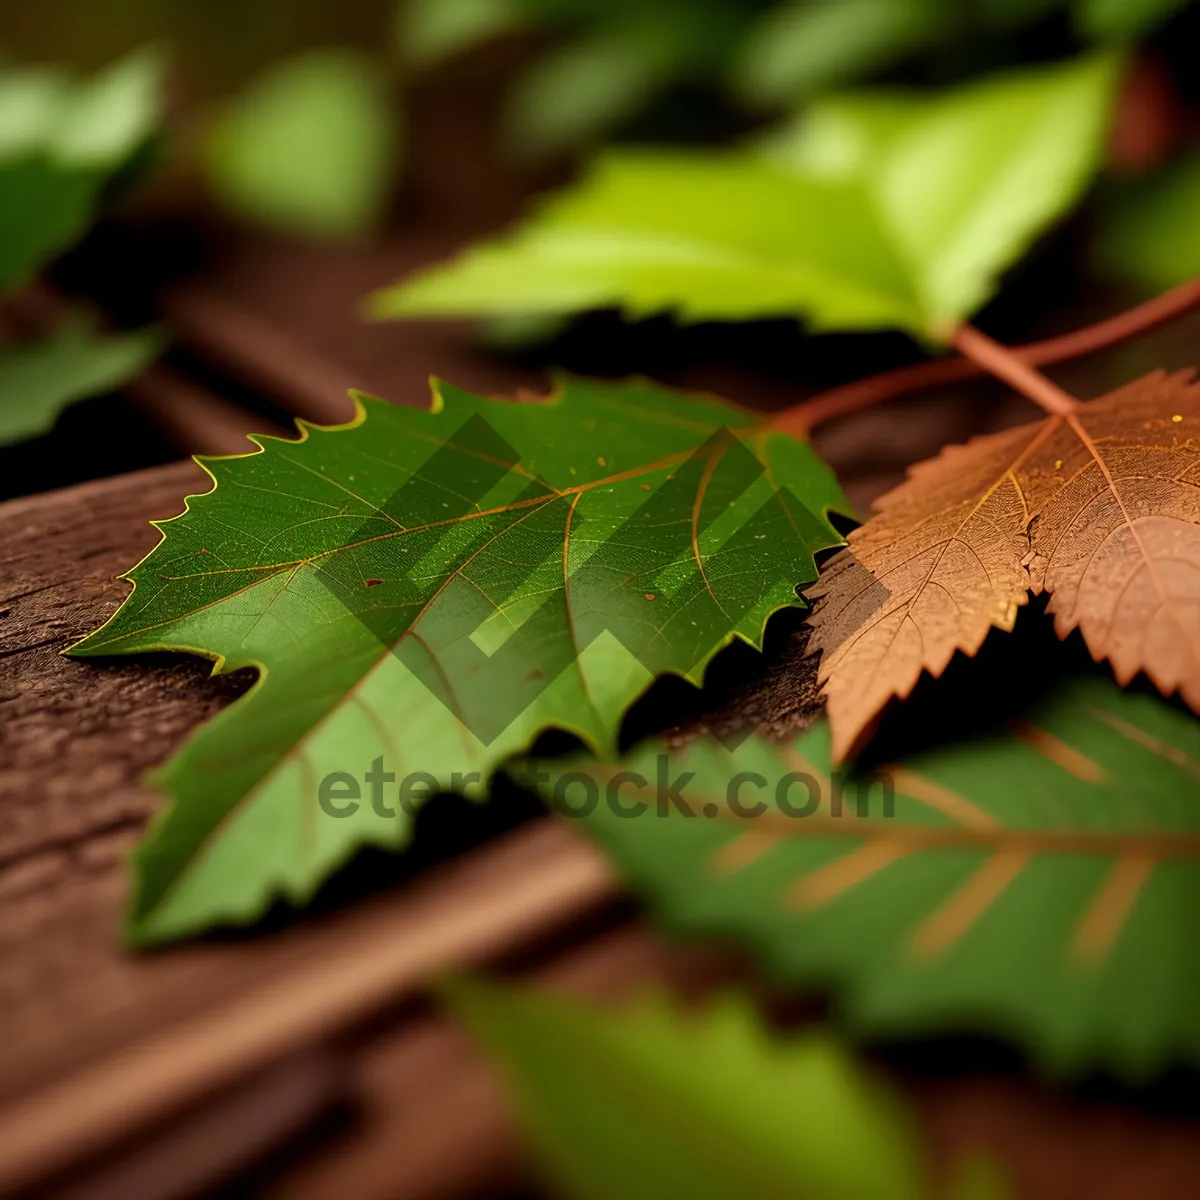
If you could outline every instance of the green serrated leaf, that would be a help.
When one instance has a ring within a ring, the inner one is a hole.
[[[256,688],[199,732],[158,778],[174,801],[135,857],[137,884],[128,930],[134,941],[152,941],[258,916],[276,895],[303,902],[325,876],[366,842],[399,848],[409,839],[411,806],[439,788],[479,796],[494,769],[550,726],[572,730],[601,753],[612,753],[622,713],[655,675],[672,671],[698,681],[711,654],[737,636],[757,645],[766,619],[816,576],[813,552],[839,542],[824,512],[845,502],[830,472],[810,449],[721,400],[686,396],[646,382],[620,384],[568,381],[550,398],[532,404],[485,400],[440,383],[428,412],[363,399],[358,420],[339,429],[308,428],[302,441],[260,438],[261,453],[204,461],[217,486],[163,526],[162,543],[128,575],[136,589],[109,623],[72,650],[78,656],[179,648],[216,658],[219,671],[258,667]],[[365,778],[376,760],[396,775],[377,814]],[[318,804],[322,783],[335,775],[337,807],[357,789],[353,811],[337,820]],[[407,810],[396,803],[405,779]]]
[[[144,144],[160,118],[158,93],[163,65],[156,54],[143,50],[127,56],[90,79],[74,83],[61,73],[40,68],[0,73],[0,294],[23,285],[47,260],[70,245],[88,227],[103,183]]]
[[[639,791],[628,775],[617,799],[627,808],[640,798],[650,807],[637,818],[618,816],[618,805],[598,801],[580,825],[598,839],[674,931],[734,938],[752,947],[774,978],[794,984],[835,984],[852,1024],[874,1033],[986,1032],[1017,1040],[1057,1071],[1098,1066],[1141,1079],[1178,1062],[1200,1064],[1200,963],[1195,954],[1194,914],[1200,909],[1200,722],[1157,697],[1123,692],[1104,678],[1066,680],[996,732],[913,755],[883,770],[895,788],[890,811],[885,784],[831,773],[827,728],[819,725],[789,746],[754,739],[729,752],[714,744],[692,744],[666,770],[651,747],[621,766],[655,784]],[[561,784],[563,765],[543,764],[546,790],[579,814],[586,787]],[[663,802],[657,780],[687,778],[681,793],[692,817]],[[598,799],[615,767],[571,763],[570,770],[592,773]]]
[[[684,1014],[665,1001],[650,1001],[613,1013],[561,998],[517,991],[477,981],[456,981],[445,990],[453,1006],[494,1059],[508,1083],[523,1130],[555,1193],[584,1200],[659,1200],[663,1197],[716,1200],[798,1197],[813,1200],[930,1200],[935,1194],[960,1198],[1004,1195],[992,1172],[986,1191],[977,1165],[949,1190],[935,1189],[913,1121],[895,1097],[823,1033],[781,1038],[766,1031],[745,1000],[732,995],[698,1013]]]
[[[616,305],[633,317],[667,309],[688,320],[802,315],[817,329],[899,326],[923,337],[942,337],[989,298],[999,274],[1026,249],[1033,238],[1077,199],[1098,164],[1118,64],[1113,57],[1093,57],[1052,67],[1016,72],[928,100],[904,100],[902,123],[892,114],[886,139],[864,130],[856,169],[836,175],[803,167],[805,131],[791,153],[776,143],[773,155],[757,149],[733,153],[610,153],[577,185],[545,202],[515,233],[476,248],[371,297],[369,310],[374,317],[553,313]]]
[[[90,332],[83,323],[74,322],[55,334],[40,341],[0,348],[0,446],[48,432],[64,407],[76,401],[111,390],[134,378],[161,350],[161,338],[156,332],[146,331],[102,338]]]
[[[233,210],[251,218],[298,233],[319,236],[354,236],[367,231],[379,218],[390,187],[394,157],[399,147],[399,115],[371,58],[354,50],[326,48],[307,52],[273,65],[220,114],[211,132],[206,156],[210,183],[219,199]]]
[[[1095,246],[1096,257],[1101,270],[1140,286],[1149,292],[1160,292],[1200,274],[1200,153],[1192,152],[1146,180],[1120,182],[1111,189],[1102,208]]]

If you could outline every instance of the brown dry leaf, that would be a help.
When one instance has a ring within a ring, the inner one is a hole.
[[[820,669],[838,759],[852,752],[889,698],[908,696],[924,669],[938,676],[957,650],[973,656],[992,627],[1009,630],[1028,595],[1048,591],[1059,637],[1078,627],[1095,659],[1108,658],[1122,685],[1142,670],[1165,693],[1180,692],[1192,708],[1200,712],[1200,388],[1191,373],[1154,373],[1072,412],[954,447],[912,469],[908,480],[876,502],[876,515],[849,536],[849,546],[830,562],[808,597],[818,600],[810,649],[823,652]]]

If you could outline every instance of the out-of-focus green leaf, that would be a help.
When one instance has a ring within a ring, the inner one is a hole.
[[[1099,165],[1119,64],[1112,56],[1092,56],[1059,66],[1014,72],[921,100],[912,96],[862,93],[816,107],[810,122],[802,117],[791,146],[777,142],[774,161],[794,163],[799,171],[823,154],[828,175],[834,125],[839,127],[845,174],[857,170],[869,183],[903,256],[912,263],[933,325],[966,317],[988,298],[999,275],[1051,221],[1075,202]]]
[[[886,1093],[867,1080],[835,1045],[819,1035],[776,1043],[758,1024],[746,1005],[731,999],[701,1015],[683,1015],[658,1002],[611,1014],[556,997],[519,993],[478,982],[458,983],[448,990],[455,1008],[495,1059],[510,1086],[525,1131],[557,1192],[590,1200],[674,1196],[726,1198],[766,1196],[920,1198],[921,1167],[913,1127]]]
[[[847,93],[814,101],[795,119],[768,131],[755,142],[756,148],[767,158],[802,175],[833,179],[853,179],[870,173],[874,164],[888,160],[894,147],[919,126],[930,111],[930,102],[918,94],[882,90]]]
[[[60,72],[47,68],[12,70],[0,69],[0,162],[6,162],[21,155],[39,152],[48,143],[69,85],[67,78]]]
[[[61,73],[43,69],[0,72],[0,293],[21,286],[53,255],[62,251],[86,229],[105,181],[143,145],[158,122],[161,63],[156,53],[137,51],[83,82],[74,82]]]
[[[703,77],[726,59],[745,19],[737,6],[718,0],[698,3],[673,0],[653,6],[615,5],[590,14],[587,4],[579,7],[564,44],[539,59],[519,77],[509,97],[505,115],[506,139],[516,152],[528,158],[545,157],[581,147],[614,130],[652,102],[656,96],[681,80]],[[527,8],[548,18],[569,18],[573,6],[527,0]]]
[[[1200,153],[1193,152],[1150,179],[1118,183],[1106,198],[1096,242],[1096,257],[1101,269],[1157,293],[1200,274]]]
[[[734,68],[732,83],[736,95],[752,105],[777,106],[803,99],[835,85],[846,83],[898,60],[938,36],[951,13],[940,0],[797,0],[767,10],[748,38]]]
[[[529,19],[526,7],[517,0],[403,0],[397,11],[396,40],[403,60],[416,67],[427,67],[489,39],[521,28]]]
[[[738,940],[753,950],[774,979],[795,985],[836,984],[843,1009],[858,1028],[889,1035],[934,1029],[1011,1037],[1057,1071],[1100,1067],[1143,1080],[1177,1063],[1200,1064],[1200,966],[1195,953],[1194,914],[1200,910],[1200,721],[1161,698],[1123,691],[1108,679],[1065,678],[977,734],[907,756],[871,777],[831,769],[828,726],[814,727],[789,745],[752,738],[733,750],[697,741],[664,759],[653,745],[617,764],[547,763],[540,783],[612,856],[625,878],[645,893],[671,932]],[[679,784],[671,797],[660,780]]]
[[[15,162],[0,164],[0,294],[19,288],[50,258],[62,251],[84,232],[92,217],[99,182],[91,172],[63,171],[41,157],[30,157]]]
[[[110,169],[122,164],[144,143],[154,130],[159,118],[158,99],[162,73],[161,57],[152,50],[141,50],[126,57],[93,77],[78,84],[65,95],[56,118],[50,145],[50,156],[64,167]]]
[[[1075,16],[1077,25],[1086,36],[1099,39],[1133,39],[1144,35],[1163,22],[1185,4],[1188,0],[1075,0]]]
[[[391,185],[394,156],[399,147],[399,117],[375,64],[366,56],[349,49],[328,48],[308,52],[274,65],[217,117],[207,148],[208,175],[215,194],[230,208],[253,219],[303,234],[322,236],[351,236],[365,233],[380,216]]]
[[[135,377],[161,350],[161,337],[151,330],[103,338],[93,334],[78,320],[52,336],[36,342],[0,348],[0,446],[48,432],[62,409],[73,402],[113,389]]]
[[[475,248],[371,298],[373,316],[548,314],[617,305],[633,318],[669,309],[684,320],[727,319],[806,313],[817,327],[913,325],[920,321],[920,305],[899,255],[876,219],[868,193],[858,182],[834,183],[805,179],[744,155],[673,152],[608,153],[596,162],[581,184],[543,204],[514,235]]]
[[[1092,57],[1062,65],[1009,74],[930,99],[873,100],[857,109],[874,115],[856,132],[854,104],[843,107],[845,166],[811,165],[815,155],[806,128],[772,149],[732,153],[634,152],[607,155],[579,184],[549,199],[511,235],[476,247],[371,298],[370,310],[376,317],[568,312],[615,305],[634,317],[667,309],[688,320],[797,315],[821,329],[899,326],[923,337],[942,337],[990,296],[998,276],[1050,222],[1075,201],[1097,166],[1117,71],[1112,57]]]
[[[638,111],[672,76],[676,64],[663,45],[628,36],[622,37],[606,33],[573,41],[544,56],[521,75],[508,99],[505,115],[505,140],[521,156],[532,158],[547,156],[590,142]]]
[[[780,1038],[765,1030],[747,1002],[735,995],[723,997],[701,1012],[683,1013],[664,1000],[649,1000],[621,1011],[608,1011],[550,995],[520,992],[476,980],[457,980],[443,989],[453,1008],[481,1042],[509,1087],[523,1131],[556,1194],[583,1200],[732,1200],[796,1197],[805,1200],[930,1200],[937,1193],[957,1200],[998,1194],[979,1189],[980,1169],[962,1173],[950,1189],[937,1192],[912,1119],[896,1098],[823,1033]]]

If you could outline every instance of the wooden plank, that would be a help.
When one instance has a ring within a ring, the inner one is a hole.
[[[425,980],[450,967],[492,960],[524,941],[570,921],[613,896],[616,884],[604,859],[562,825],[541,823],[431,874],[406,890],[324,921],[314,921],[291,939],[273,939],[266,954],[273,960],[271,974],[183,1019],[160,1005],[153,1015],[161,1028],[50,1085],[21,1096],[7,1111],[0,1111],[0,1191],[26,1186],[71,1162],[104,1149],[194,1102],[364,1021],[410,996]],[[262,947],[247,942],[226,949],[225,957],[262,955]]]
[[[263,1183],[263,1196],[286,1200],[320,1200],[332,1196],[352,1196],[357,1200],[423,1200],[480,1193],[496,1194],[503,1185],[519,1185],[525,1170],[512,1114],[501,1084],[462,1029],[445,1020],[430,1018],[399,1028],[388,1026],[357,1045],[350,1068],[358,1118],[353,1135],[312,1146],[280,1162]],[[737,970],[735,961],[721,954],[665,943],[638,922],[595,933],[519,970],[522,983],[571,994],[618,1001],[667,982],[678,994],[694,997]]]

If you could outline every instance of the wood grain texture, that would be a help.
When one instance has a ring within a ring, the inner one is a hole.
[[[208,949],[183,955],[179,961],[138,964],[116,951],[113,933],[123,894],[121,859],[157,802],[139,778],[245,685],[244,679],[207,680],[207,666],[180,658],[155,664],[131,662],[97,670],[61,657],[61,650],[119,604],[127,588],[113,577],[157,540],[147,513],[174,511],[189,488],[203,487],[203,473],[189,462],[134,476],[117,484],[91,484],[63,493],[17,501],[0,508],[0,542],[4,547],[4,597],[0,604],[0,824],[0,999],[9,1036],[0,1043],[0,1095],[22,1088],[56,1064],[65,1065],[88,1051],[63,1032],[91,1025],[89,1013],[107,1014],[95,1028],[95,1050],[118,1042],[136,1026],[150,984],[177,987],[180,998],[203,996]]]

